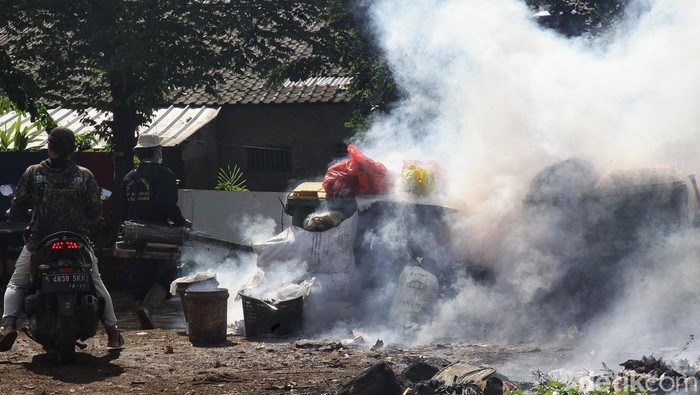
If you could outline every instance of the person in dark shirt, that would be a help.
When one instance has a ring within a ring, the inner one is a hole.
[[[122,183],[122,220],[165,226],[169,225],[191,227],[192,223],[183,217],[177,204],[178,198],[176,179],[172,171],[162,164],[162,151],[161,140],[157,135],[143,134],[139,138],[133,151],[140,161],[140,165],[126,175]],[[169,295],[168,290],[171,282],[177,277],[177,260],[139,259],[129,261],[129,272],[135,298],[138,304],[137,315],[142,329],[153,329],[152,313]]]
[[[3,327],[0,333],[0,351],[9,351],[17,337],[16,327],[26,292],[31,285],[30,270],[30,259],[41,239],[57,231],[67,230],[89,237],[89,226],[95,223],[101,218],[102,210],[99,188],[93,174],[87,169],[79,166],[72,161],[71,156],[75,149],[75,137],[72,130],[62,127],[56,127],[49,133],[48,148],[49,159],[28,167],[20,179],[10,208],[6,214],[10,221],[25,221],[31,219],[28,240],[15,263],[15,268],[4,295]],[[91,275],[95,289],[100,297],[106,302],[103,320],[108,337],[108,348],[122,348],[124,341],[117,328],[117,321],[111,297],[102,280],[97,265],[97,259],[92,251],[92,266]],[[27,213],[33,209],[30,219]]]

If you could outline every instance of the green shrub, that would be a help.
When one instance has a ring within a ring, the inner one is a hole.
[[[214,189],[216,190],[235,191],[248,191],[246,185],[246,181],[243,177],[242,171],[238,165],[234,165],[231,169],[230,165],[220,169],[217,178],[217,183]]]
[[[44,131],[34,123],[21,127],[22,120],[22,116],[18,115],[14,123],[0,131],[0,151],[23,151],[27,150],[28,145],[41,140],[39,136]]]

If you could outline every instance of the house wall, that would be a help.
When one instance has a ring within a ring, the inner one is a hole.
[[[214,120],[203,127],[178,146],[164,149],[164,163],[173,170],[176,176],[180,181],[179,188],[205,189],[213,189],[216,183],[216,178],[219,167],[217,127],[216,121]]]
[[[322,178],[331,162],[343,156],[343,143],[352,135],[344,125],[352,116],[352,108],[349,104],[311,103],[307,104],[276,104],[228,105],[223,107],[212,125],[190,137],[182,146],[184,188],[199,189],[211,189],[215,186],[219,169],[228,165],[237,165],[241,168],[248,187],[251,191],[288,191],[303,180]],[[290,167],[285,169],[268,170],[252,168],[251,150],[273,150],[277,149],[288,150]]]

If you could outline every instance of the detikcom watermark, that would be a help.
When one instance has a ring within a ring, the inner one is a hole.
[[[569,388],[578,389],[581,393],[600,392],[625,392],[632,394],[675,392],[686,392],[697,393],[700,387],[695,377],[677,376],[664,376],[657,377],[647,374],[640,374],[627,372],[620,374],[609,373],[593,374],[587,371],[583,372],[559,372],[551,372],[548,376],[556,385],[564,387],[561,391],[553,391],[565,394]]]

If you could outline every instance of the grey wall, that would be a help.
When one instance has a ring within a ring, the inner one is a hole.
[[[193,230],[201,231],[226,240],[235,241],[241,241],[249,235],[245,234],[252,231],[255,224],[267,231],[275,235],[291,224],[291,217],[284,214],[280,199],[285,202],[287,193],[269,192],[242,192],[203,190],[179,190],[179,205],[184,216],[193,221]],[[270,229],[271,222],[274,228]]]

